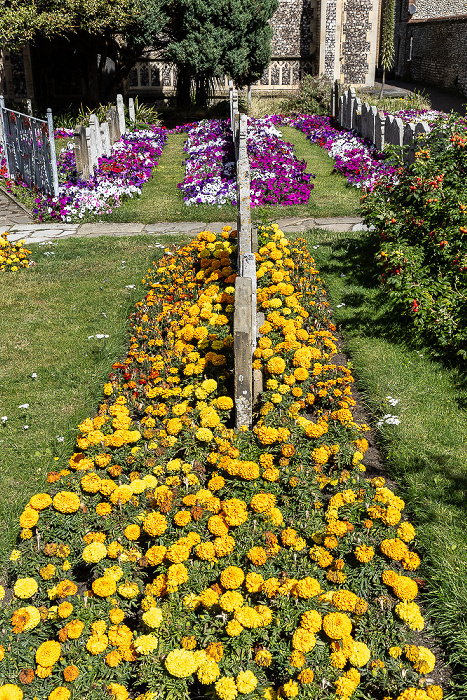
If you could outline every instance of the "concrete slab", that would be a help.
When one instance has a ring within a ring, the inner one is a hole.
[[[88,234],[103,235],[128,234],[141,233],[144,228],[144,224],[140,223],[121,223],[106,222],[102,223],[87,223],[79,225],[78,230],[78,235],[90,235]],[[63,224],[61,228],[63,229]]]
[[[318,218],[314,219],[316,225],[321,226],[327,226],[331,224],[356,224],[361,223],[361,217],[349,217],[341,216],[343,217],[322,218]]]

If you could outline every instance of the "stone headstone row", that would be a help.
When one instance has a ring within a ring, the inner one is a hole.
[[[91,114],[89,120],[89,126],[77,125],[74,131],[74,147],[78,177],[84,180],[88,180],[93,176],[95,168],[97,168],[99,159],[103,156],[109,156],[113,146],[125,132],[125,119],[122,95],[117,95],[117,106],[106,111],[106,120],[100,124],[97,115]],[[130,119],[132,114],[131,107],[133,108],[133,118],[134,116],[134,104],[130,104]]]
[[[430,128],[427,122],[421,121],[414,123],[404,123],[402,119],[390,115],[386,115],[374,106],[362,102],[356,96],[354,88],[350,88],[337,99],[338,91],[338,86],[334,85],[331,103],[331,112],[334,111],[339,123],[343,128],[354,131],[374,144],[378,150],[383,150],[386,144],[391,144],[400,149],[405,149],[407,162],[411,163],[414,159],[415,145],[418,134],[429,134]]]

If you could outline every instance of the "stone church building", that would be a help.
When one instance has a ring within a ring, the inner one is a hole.
[[[322,74],[348,84],[373,85],[378,53],[382,0],[279,0],[279,7],[271,21],[274,32],[272,43],[272,61],[257,84],[252,86],[253,93],[265,95],[284,94],[295,88],[305,73]],[[74,102],[86,102],[92,82],[93,67],[82,51],[58,39],[49,51],[60,49],[60,61],[55,61],[52,54],[47,57],[47,46],[26,45],[21,52],[14,54],[8,52],[0,53],[0,92],[9,100],[20,102],[30,99],[42,103],[53,98],[64,106]],[[124,86],[126,94],[130,96],[138,94],[143,101],[153,101],[173,96],[176,86],[176,69],[150,54],[138,62],[130,72]],[[227,78],[217,86],[221,96],[227,89]],[[112,65],[108,65],[111,78]]]
[[[257,84],[252,86],[253,93],[272,96],[286,93],[296,88],[304,73],[322,74],[347,84],[372,86],[378,61],[383,0],[279,0],[279,7],[271,21],[274,32],[272,43],[272,61]],[[456,88],[467,95],[467,0],[396,0],[395,63],[395,76]],[[0,53],[0,94],[4,94],[9,102],[24,103],[27,98],[42,105],[49,102],[66,106],[72,103],[87,102],[92,88],[96,61],[84,47],[57,40],[47,46],[27,45],[18,54]],[[156,55],[148,54],[134,66],[124,84],[126,96],[139,95],[141,100],[150,102],[168,98],[176,92],[176,68],[158,59]],[[217,95],[227,94],[227,78],[217,86]],[[108,60],[108,80],[112,79],[112,62]]]

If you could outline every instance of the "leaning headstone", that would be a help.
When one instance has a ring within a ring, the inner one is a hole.
[[[103,154],[103,148],[99,120],[96,114],[91,114],[89,118],[89,127],[93,130],[94,134],[94,138],[96,149],[97,154],[97,158],[100,158]]]
[[[331,115],[332,117],[336,117],[335,104],[336,106],[336,94],[337,86],[335,82],[332,86],[331,91],[330,116]]]
[[[231,128],[233,132],[235,138],[236,119],[236,115],[238,114],[238,91],[233,89],[232,94],[232,107],[231,124]]]
[[[76,125],[74,132],[74,149],[76,164],[78,178],[87,181],[89,180],[91,176],[89,158],[89,154],[86,136],[86,128],[81,125]]]
[[[104,121],[100,126],[100,130],[103,152],[103,154],[108,157],[110,154],[111,150],[110,131],[108,121]]]
[[[106,120],[109,126],[109,129],[111,146],[113,146],[116,141],[120,139],[121,136],[119,127],[117,111],[115,107],[111,107],[110,109],[106,111]]]
[[[252,353],[256,349],[257,341],[256,316],[257,300],[257,284],[256,263],[256,259],[254,253],[244,254],[242,260],[242,276],[247,277],[251,279],[251,297],[252,315],[251,319],[252,325]]]
[[[90,127],[86,127],[86,139],[89,161],[89,166],[91,178],[94,173],[94,169],[97,165],[97,147],[96,147],[94,130]]]
[[[120,131],[120,135],[124,134],[126,130],[125,123],[125,118],[123,98],[122,94],[117,94],[116,102],[117,104],[117,108],[118,122]]]
[[[235,281],[234,334],[234,387],[236,416],[235,420],[237,429],[244,426],[250,427],[252,422],[253,385],[252,368],[252,344],[251,331],[252,327],[251,282],[250,277],[237,277]]]
[[[384,151],[385,139],[386,115],[382,111],[378,111],[375,117],[375,137],[374,142],[375,146],[378,151]]]
[[[134,125],[136,121],[135,107],[133,98],[129,97],[129,116],[130,122]]]

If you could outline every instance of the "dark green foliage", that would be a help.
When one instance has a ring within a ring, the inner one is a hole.
[[[306,75],[300,84],[298,93],[290,99],[284,101],[281,106],[282,112],[289,113],[301,113],[323,115],[329,113],[332,83],[325,75],[318,76]]]
[[[368,196],[364,197],[363,209],[366,223],[374,225],[379,233],[381,244],[378,260],[383,272],[382,277],[392,299],[402,313],[410,317],[415,334],[429,338],[434,347],[446,353],[467,358],[467,128],[458,115],[453,114],[446,120],[439,120],[430,134],[416,144],[415,163],[407,170],[401,169],[399,182],[394,187],[382,183]]]
[[[206,104],[214,80],[223,78],[226,73],[240,87],[258,79],[270,60],[271,54],[270,42],[273,29],[267,24],[278,5],[277,0],[256,0],[255,4],[247,0],[168,0],[169,25],[168,32],[170,40],[164,51],[165,58],[177,64],[179,71],[179,79],[177,88],[179,105],[186,105],[190,98],[190,89],[195,86],[197,106]]]

